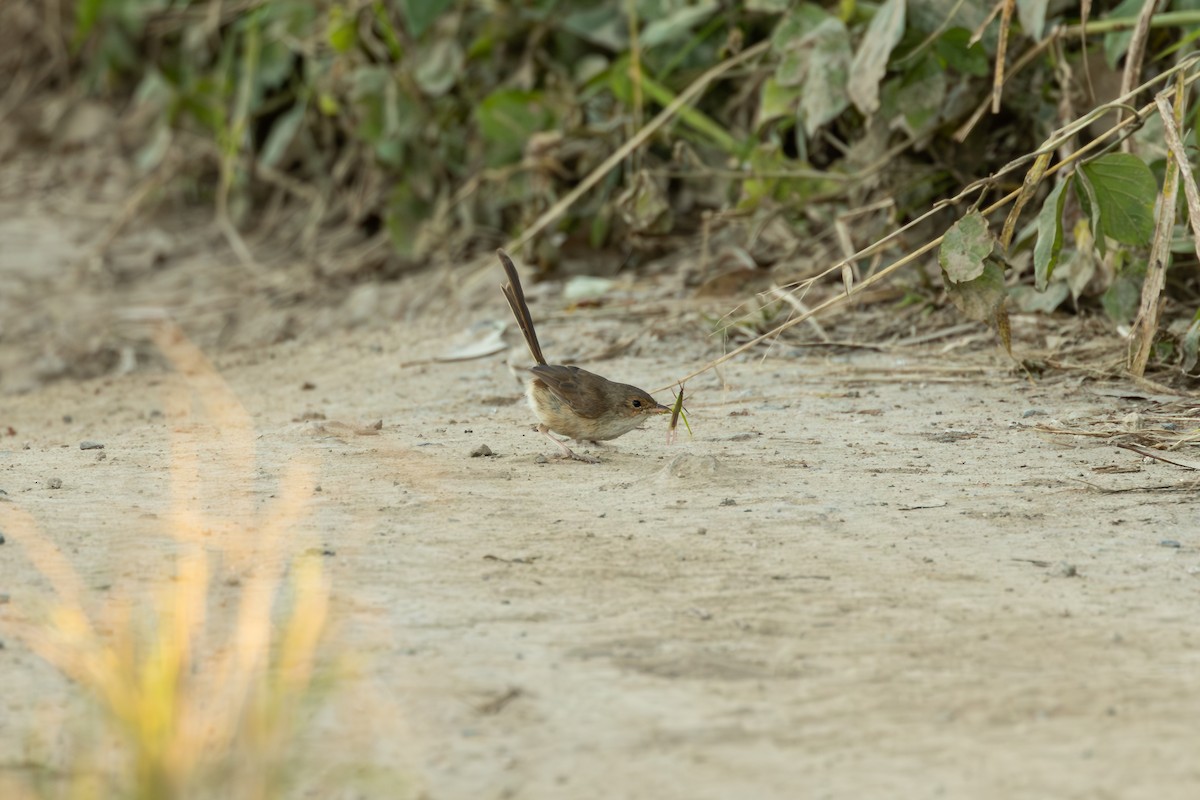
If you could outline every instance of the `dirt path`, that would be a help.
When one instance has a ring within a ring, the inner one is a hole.
[[[117,597],[151,597],[174,580],[178,547],[168,533],[179,502],[192,505],[213,548],[239,543],[242,557],[217,559],[208,611],[214,628],[229,626],[244,578],[253,575],[262,515],[285,491],[284,477],[295,464],[315,463],[315,489],[277,559],[316,551],[332,585],[332,629],[324,654],[347,662],[319,710],[304,714],[300,797],[465,798],[1193,798],[1200,795],[1196,718],[1200,712],[1200,545],[1196,491],[1097,491],[1180,484],[1188,472],[1087,438],[1053,437],[1035,430],[1039,423],[1083,424],[1144,409],[1146,403],[1095,393],[1091,384],[1054,378],[1034,387],[990,349],[953,360],[938,350],[803,351],[735,362],[688,385],[695,438],[668,447],[662,422],[601,449],[602,465],[536,461],[552,448],[538,436],[503,357],[423,365],[456,313],[389,323],[423,302],[410,285],[362,286],[334,299],[272,267],[258,285],[207,235],[137,223],[100,263],[89,256],[129,188],[87,158],[85,181],[65,158],[8,161],[0,172],[0,379],[29,393],[0,396],[0,519],[24,512],[79,576],[84,606],[99,615]],[[48,579],[30,565],[27,536],[8,528],[0,555],[0,796],[13,797],[39,773],[78,768],[73,743],[96,738],[81,695],[12,632],[19,613],[47,614],[55,601]],[[587,355],[642,333],[620,356],[587,365],[613,378],[652,388],[717,351],[701,332],[583,310],[568,316],[552,286],[531,290],[547,353]],[[243,404],[220,397],[221,383],[200,366],[183,375],[146,366],[150,339],[121,320],[123,307],[169,306]],[[495,279],[464,305],[477,318],[508,319]],[[196,447],[198,472],[183,482],[182,444]],[[1015,322],[1017,339],[1037,339],[1029,317]],[[482,443],[496,456],[469,456]]]
[[[1194,620],[1200,580],[1196,493],[1099,493],[1082,482],[1124,488],[1182,481],[1182,470],[1086,440],[1052,440],[1032,425],[1138,408],[1067,384],[1033,388],[990,354],[957,364],[885,353],[744,362],[691,385],[694,439],[668,447],[661,427],[631,434],[602,450],[603,465],[534,461],[547,444],[528,430],[529,415],[501,358],[401,368],[433,347],[413,328],[248,350],[216,359],[257,430],[256,467],[248,478],[214,454],[204,465],[205,504],[218,517],[232,489],[267,503],[289,463],[305,455],[319,460],[319,485],[296,536],[296,548],[320,546],[333,588],[334,652],[353,655],[359,672],[336,689],[308,735],[326,759],[356,766],[361,797],[500,798],[956,797],[1193,798],[1200,787],[1195,720],[1200,709],[1200,633]],[[4,401],[3,421],[17,432],[0,440],[0,486],[67,555],[98,605],[116,587],[152,585],[171,571],[173,547],[163,536],[172,434],[195,422],[163,416],[164,394],[180,376],[139,374],[55,386]],[[0,652],[0,784],[31,760],[57,758],[53,726],[79,704],[61,679],[11,637]],[[0,549],[0,592],[27,607],[46,595],[45,583],[11,540]],[[602,372],[648,386],[677,371],[677,359],[665,352],[604,362]],[[1134,473],[1096,474],[1093,469],[1116,464],[1142,468]],[[543,338],[562,341],[569,329],[551,320]],[[376,436],[356,429],[375,418],[384,421]],[[104,442],[104,451],[79,450],[82,440]],[[469,457],[484,442],[496,456]]]

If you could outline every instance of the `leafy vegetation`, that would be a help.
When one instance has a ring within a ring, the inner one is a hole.
[[[862,246],[883,239],[900,222],[920,220],[906,232],[932,239],[956,219],[944,197],[977,207],[994,191],[1018,192],[995,254],[1006,279],[986,281],[1006,307],[1044,310],[1095,303],[1121,325],[1133,321],[1155,225],[1158,188],[1168,160],[1157,113],[1129,114],[1177,73],[1181,96],[1198,74],[1189,53],[1200,28],[1200,12],[1187,0],[1147,17],[1140,1],[1070,7],[1035,0],[995,4],[974,0],[826,4],[762,0],[740,4],[670,0],[594,0],[585,3],[380,0],[203,2],[199,0],[77,0],[70,36],[78,72],[95,91],[130,97],[150,124],[138,162],[152,172],[175,150],[205,154],[212,200],[231,237],[254,222],[319,249],[318,231],[349,230],[389,248],[367,247],[342,273],[401,270],[436,257],[460,258],[505,242],[532,245],[534,259],[548,266],[573,247],[619,248],[640,261],[702,236],[706,254],[727,252],[792,284],[851,269],[853,286],[879,268]],[[1172,227],[1170,259],[1192,258],[1185,227]],[[268,194],[288,213],[266,220],[255,214]],[[1195,308],[1191,286],[1167,281],[1173,296]],[[909,245],[894,237],[873,253],[899,252]],[[948,271],[951,298],[970,283]],[[1157,77],[1163,79],[1139,93],[1129,90]],[[1196,115],[1184,98],[1180,121]],[[1117,113],[1130,123],[1110,128]]]

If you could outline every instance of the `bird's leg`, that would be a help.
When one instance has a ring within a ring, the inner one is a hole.
[[[599,459],[593,456],[587,455],[580,455],[571,450],[565,442],[554,437],[550,432],[549,427],[544,424],[537,425],[537,431],[545,436],[556,444],[563,452],[564,456],[569,458],[587,463],[600,463]]]

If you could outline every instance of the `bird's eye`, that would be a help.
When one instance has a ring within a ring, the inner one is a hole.
[[[642,402],[638,399],[634,399],[632,402],[632,406],[635,408],[641,408],[642,406]]]

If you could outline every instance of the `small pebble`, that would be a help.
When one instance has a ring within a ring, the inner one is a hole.
[[[721,501],[719,505],[723,507],[736,506],[737,504],[736,500],[732,498],[726,498]]]
[[[1036,416],[1045,416],[1048,412],[1043,409],[1037,408],[1031,408],[1026,410],[1022,414],[1023,419]]]
[[[538,454],[533,458],[534,463],[543,464],[548,463],[547,457],[543,454]]]
[[[49,489],[61,489],[63,485],[62,478],[54,477],[47,480],[47,484],[46,484]]]
[[[1061,577],[1075,577],[1078,575],[1077,568],[1072,564],[1065,562],[1060,562],[1057,566],[1054,574]]]
[[[5,593],[0,593],[0,605],[9,603],[11,598],[9,594]]]
[[[85,440],[80,443],[80,450],[87,450],[104,449],[105,445],[96,441]]]
[[[472,450],[470,454],[471,458],[493,456],[494,454],[488,445],[482,444]]]
[[[1159,546],[1163,547],[1172,548],[1181,548],[1182,546],[1180,541],[1169,539],[1164,539],[1159,542]]]
[[[0,533],[0,545],[1,545],[5,544],[6,540],[3,534],[4,533]]]

